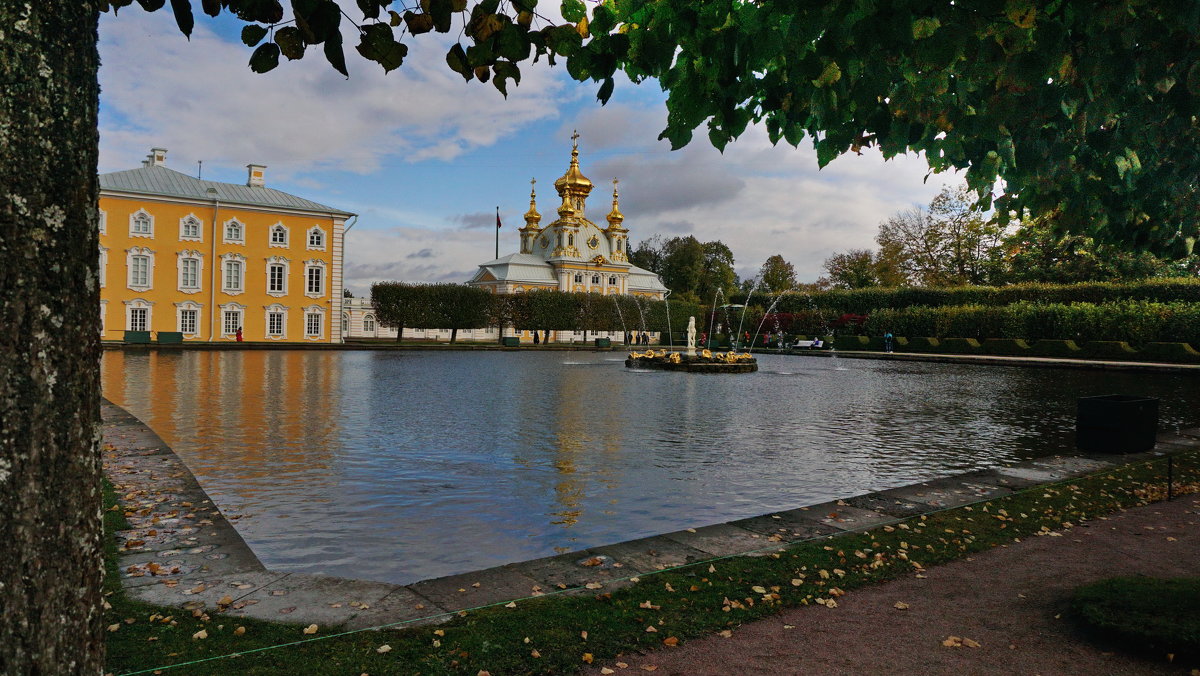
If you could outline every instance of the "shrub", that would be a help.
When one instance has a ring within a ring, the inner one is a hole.
[[[986,340],[982,343],[983,351],[988,354],[1012,356],[1022,356],[1029,355],[1031,351],[1030,345],[1024,339],[1002,338],[991,338]]]
[[[1083,352],[1086,357],[1125,360],[1138,359],[1138,353],[1126,341],[1088,341],[1083,347]]]
[[[844,335],[835,337],[832,344],[834,349],[843,350],[864,350],[869,348],[869,340],[866,336],[848,335]]]
[[[1030,349],[1032,355],[1037,356],[1065,358],[1076,358],[1082,356],[1082,350],[1073,340],[1043,339],[1035,342]]]
[[[1150,342],[1143,346],[1139,352],[1140,357],[1156,361],[1191,363],[1200,362],[1200,352],[1192,348],[1188,343],[1176,342]]]
[[[929,337],[912,337],[906,339],[906,350],[910,352],[938,352],[940,349],[940,342],[937,338]]]
[[[940,340],[940,350],[945,353],[956,354],[978,354],[982,353],[982,348],[980,343],[974,338],[946,338]]]
[[[1125,577],[1102,580],[1076,589],[1071,604],[1072,616],[1085,628],[1108,644],[1115,643],[1128,650],[1152,654],[1160,658],[1173,654],[1176,661],[1193,663],[1200,658],[1200,578],[1157,579],[1142,577]]]

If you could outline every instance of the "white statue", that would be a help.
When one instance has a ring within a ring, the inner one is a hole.
[[[688,355],[692,357],[695,353],[696,343],[696,333],[695,316],[690,316],[687,331],[687,341],[686,346]]]

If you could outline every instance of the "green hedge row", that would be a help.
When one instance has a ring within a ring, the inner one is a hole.
[[[789,313],[827,310],[837,314],[869,314],[880,309],[894,309],[918,306],[936,307],[969,305],[1002,306],[1021,301],[1044,303],[1107,303],[1124,300],[1136,300],[1167,303],[1174,302],[1200,302],[1200,278],[1172,278],[1125,282],[1098,282],[1062,285],[1034,283],[997,287],[907,288],[873,288],[850,290],[834,290],[813,293],[791,292],[783,294],[776,305],[776,312]],[[763,293],[755,293],[749,299],[751,305],[768,306],[772,299]],[[736,294],[730,299],[730,303],[747,304],[747,294]]]
[[[1125,301],[1102,304],[1084,303],[1071,304],[1018,302],[1003,307],[980,305],[937,307],[920,306],[901,309],[880,309],[870,314],[857,332],[869,335],[881,335],[889,331],[895,335],[970,338],[978,339],[1001,338],[1032,340],[1117,340],[1139,345],[1151,342],[1182,342],[1200,345],[1200,303],[1159,303],[1143,301]]]
[[[926,353],[1104,359],[1118,361],[1146,361],[1180,363],[1200,363],[1200,352],[1187,343],[1175,342],[1150,342],[1136,348],[1125,341],[1089,341],[1081,345],[1072,340],[1045,339],[1031,343],[1020,339],[986,339],[981,341],[971,338],[896,337],[895,351]],[[839,350],[882,351],[882,339],[877,337],[855,336],[838,336],[832,346]]]

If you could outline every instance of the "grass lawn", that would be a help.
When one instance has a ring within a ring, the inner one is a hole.
[[[1072,600],[1072,615],[1084,629],[1098,638],[1127,650],[1161,658],[1169,654],[1177,661],[1193,663],[1200,659],[1200,578],[1160,579],[1141,577],[1119,577],[1099,581],[1077,589]]]
[[[1057,484],[1037,487],[1005,497],[897,522],[868,531],[793,544],[767,556],[728,558],[642,576],[634,586],[607,593],[602,589],[588,595],[549,595],[516,604],[470,612],[438,626],[340,633],[337,627],[318,627],[316,634],[304,634],[304,627],[227,616],[213,609],[192,611],[152,606],[128,600],[119,589],[112,532],[124,521],[110,489],[106,494],[108,628],[107,672],[183,674],[459,674],[570,673],[591,662],[631,652],[670,646],[770,615],[785,606],[834,603],[843,592],[885,580],[921,572],[923,568],[1032,536],[1060,533],[1086,520],[1165,498],[1165,459],[1130,465]],[[1200,453],[1175,455],[1176,493],[1195,492],[1200,486]]]

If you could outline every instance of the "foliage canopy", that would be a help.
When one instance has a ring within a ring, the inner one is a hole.
[[[561,0],[561,24],[537,14],[537,0],[426,0],[392,11],[392,0],[359,0],[358,53],[389,71],[402,65],[410,38],[433,31],[460,34],[446,54],[447,65],[466,80],[491,81],[502,92],[519,79],[522,61],[563,58],[574,80],[599,82],[599,101],[610,99],[619,69],[636,82],[655,77],[667,93],[668,125],[661,135],[678,148],[687,144],[702,124],[717,149],[741,135],[751,123],[764,123],[772,141],[797,145],[810,138],[822,166],[843,154],[877,146],[887,158],[910,151],[923,153],[933,171],[963,170],[983,209],[995,207],[1001,220],[1014,213],[1053,214],[1055,227],[1124,246],[1187,253],[1198,234],[1197,197],[1200,73],[1200,5],[1176,0],[1099,0],[1089,3],[982,0],[963,2],[846,0],[816,3],[733,0],[605,0],[589,9],[581,0]],[[280,56],[301,59],[309,47],[319,47],[334,68],[347,74],[340,27],[345,14],[335,0],[290,0],[292,18],[286,21],[282,0],[199,0],[203,12],[214,16],[226,9],[247,23],[242,39],[254,49],[249,66],[260,73],[278,66]],[[192,0],[170,0],[180,29],[189,34],[193,25]],[[136,0],[147,10],[161,9],[166,0]],[[134,0],[104,0],[105,7],[129,6]],[[1004,194],[992,201],[996,181],[1004,181]]]

